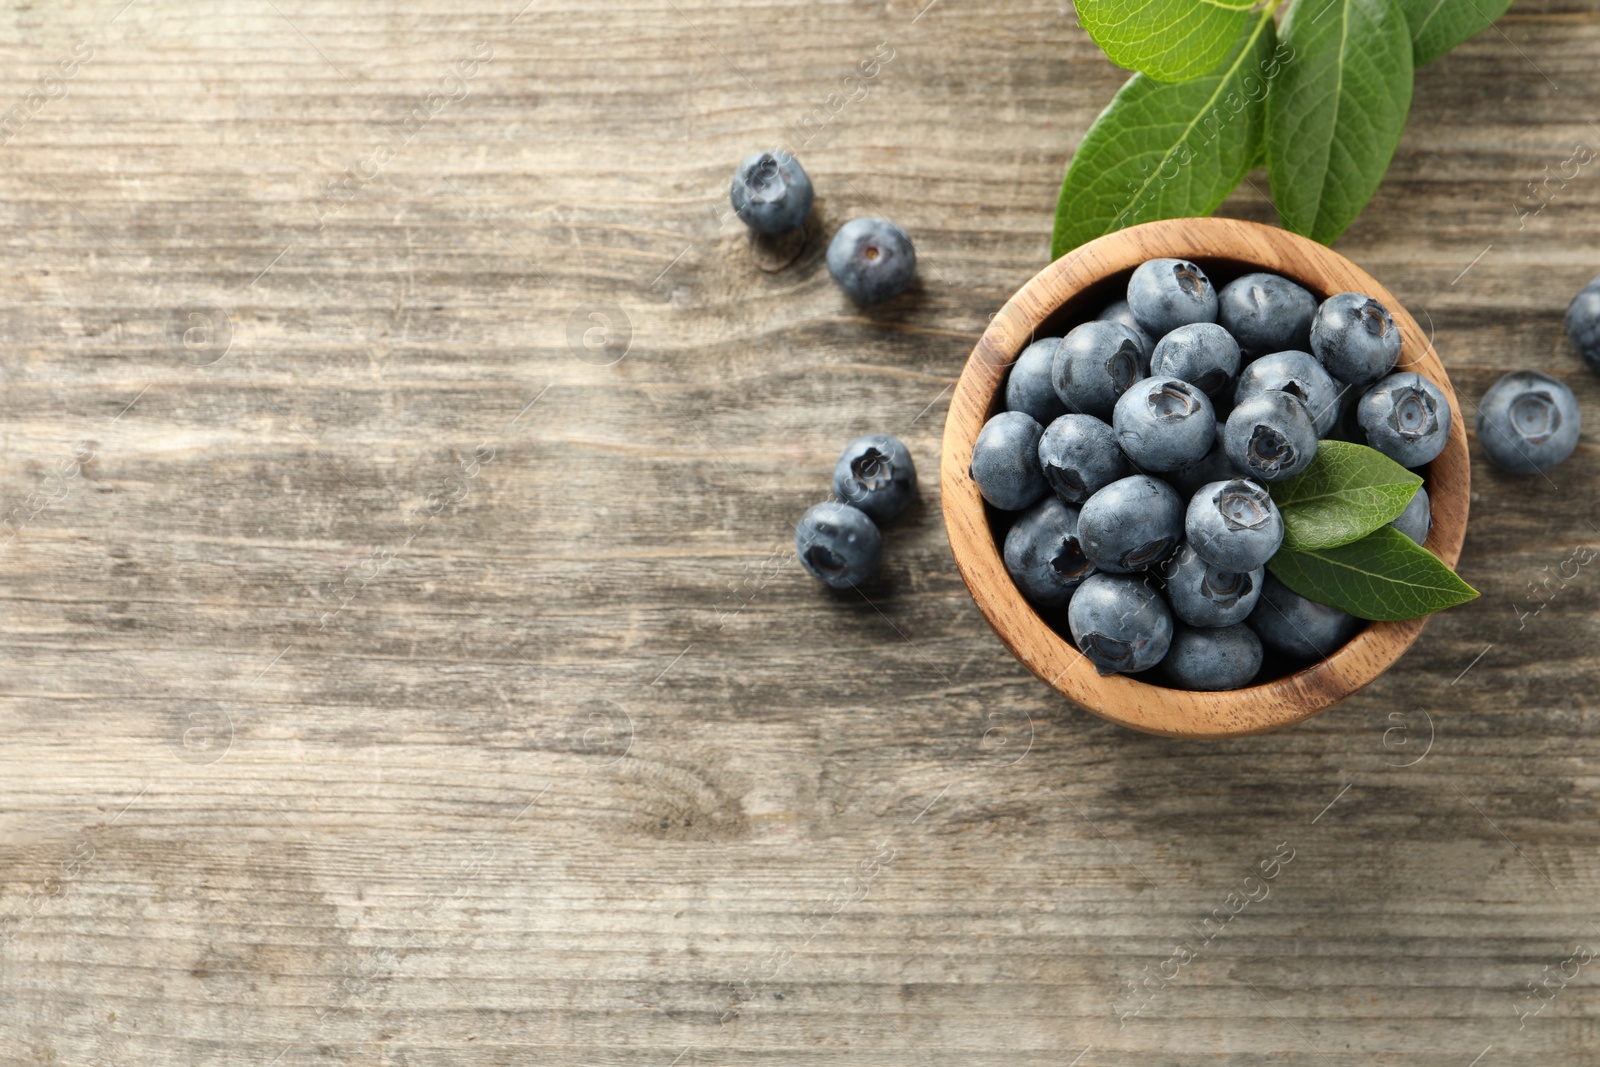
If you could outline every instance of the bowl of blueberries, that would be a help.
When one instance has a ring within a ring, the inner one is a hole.
[[[952,550],[967,587],[999,638],[1025,666],[1077,704],[1120,725],[1167,736],[1224,737],[1273,731],[1314,716],[1373,680],[1396,661],[1420,634],[1427,617],[1371,622],[1293,591],[1267,568],[1284,540],[1284,520],[1272,492],[1307,470],[1324,441],[1355,442],[1420,476],[1421,485],[1390,525],[1453,569],[1463,543],[1470,495],[1466,430],[1445,370],[1423,331],[1387,289],[1341,254],[1287,231],[1236,219],[1159,220],[1083,244],[1035,276],[997,313],[967,362],[953,396],[943,442],[940,489]]]

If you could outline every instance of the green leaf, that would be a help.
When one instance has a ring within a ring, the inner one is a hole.
[[[1259,14],[1249,32],[1215,73],[1179,84],[1163,84],[1139,73],[1127,82],[1084,137],[1064,177],[1057,208],[1052,259],[1089,240],[1129,225],[1156,219],[1209,215],[1243,178],[1261,140],[1269,88],[1280,67],[1269,10]]]
[[[1414,48],[1414,64],[1422,66],[1443,55],[1490,25],[1508,10],[1511,0],[1399,0],[1408,21]]]
[[[1285,63],[1267,102],[1266,124],[1268,167],[1274,201],[1286,228],[1329,244],[1355,219],[1377,188],[1399,142],[1411,100],[1413,81],[1413,49],[1405,15],[1396,0],[1296,0],[1282,26],[1283,40],[1294,52]]]
[[[1407,505],[1424,479],[1368,446],[1326,439],[1320,443],[1315,458],[1303,473],[1269,486],[1271,496],[1282,514],[1285,526],[1284,547],[1299,551],[1337,547],[1359,539],[1395,519]]]
[[[1290,589],[1314,601],[1335,607],[1362,619],[1392,621],[1421,617],[1468,601],[1479,595],[1438,558],[1393,527],[1384,525],[1360,540],[1339,547],[1307,552],[1280,550],[1268,563],[1269,570]]]
[[[1077,0],[1078,20],[1094,42],[1118,65],[1166,82],[1189,80],[1211,71],[1221,63],[1243,31],[1255,0]]]

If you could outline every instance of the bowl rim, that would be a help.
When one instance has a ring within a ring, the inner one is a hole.
[[[1049,317],[1083,291],[1153,258],[1167,257],[1230,262],[1243,270],[1277,273],[1310,289],[1320,299],[1341,291],[1362,292],[1385,304],[1400,329],[1403,347],[1395,370],[1414,370],[1433,380],[1447,396],[1452,421],[1445,448],[1424,475],[1434,521],[1425,545],[1454,569],[1464,540],[1470,493],[1470,467],[1464,423],[1453,387],[1429,337],[1388,289],[1340,253],[1287,230],[1241,219],[1187,218],[1144,223],[1097,238],[1062,256],[1030,279],[994,316],[967,360],[953,394],[943,435],[940,482],[946,530],[959,572],[978,608],[1005,646],[1030,671],[1086,710],[1131,729],[1172,737],[1221,738],[1275,731],[1315,716],[1366,685],[1399,659],[1425,628],[1429,617],[1397,622],[1372,622],[1331,656],[1291,674],[1243,689],[1213,692],[1170,689],[1122,675],[1101,676],[1069,640],[1056,632],[1021,595],[1007,572],[981,496],[970,475],[971,451],[979,429],[1000,406],[1007,370]]]

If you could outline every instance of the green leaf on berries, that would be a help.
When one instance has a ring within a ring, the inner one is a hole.
[[[1244,31],[1254,0],[1078,0],[1076,5],[1080,23],[1092,39],[1115,64],[1165,82],[1185,81],[1215,70]]]
[[[1511,0],[1399,0],[1406,15],[1414,48],[1414,64],[1422,66],[1443,55],[1489,26],[1508,10]]]
[[[1474,599],[1479,594],[1433,554],[1393,527],[1384,525],[1361,539],[1338,547],[1312,551],[1281,550],[1268,562],[1268,569],[1291,590],[1317,602],[1335,607],[1359,618],[1377,621],[1395,621],[1421,617]]]
[[[1283,518],[1285,527],[1284,547],[1294,550],[1312,550],[1337,547],[1361,538],[1399,517],[1424,480],[1369,446],[1324,439],[1309,467],[1298,475],[1269,486],[1270,493]]]

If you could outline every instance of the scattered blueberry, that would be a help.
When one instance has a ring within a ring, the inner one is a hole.
[[[1247,625],[1236,624],[1212,628],[1175,627],[1168,651],[1160,665],[1160,673],[1176,687],[1190,690],[1213,691],[1236,689],[1248,685],[1260,670],[1264,656],[1261,639]]]
[[[1183,537],[1183,504],[1176,491],[1165,482],[1148,475],[1133,475],[1112,483],[1094,494],[1083,506],[1078,518],[1078,534],[1084,553],[1100,570],[1112,573],[1128,573],[1161,564],[1171,554]]]
[[[778,151],[755,153],[740,164],[731,185],[730,198],[735,214],[752,230],[766,236],[780,235],[799,228],[810,213],[814,197],[812,183],[798,161],[792,155]]]
[[[1031,505],[1050,490],[1040,466],[1038,448],[1044,430],[1034,418],[1022,412],[1003,412],[994,416],[985,424],[973,446],[970,473],[985,500],[998,509],[1019,512]]]
[[[1233,571],[1218,567],[1208,562],[1195,551],[1192,545],[1184,544],[1164,569],[1166,595],[1174,614],[1179,620],[1192,626],[1225,626],[1243,622],[1257,603],[1265,573],[1264,568],[1259,567],[1244,571]]]
[[[1429,463],[1442,452],[1448,439],[1451,417],[1448,400],[1438,386],[1415,372],[1398,372],[1381,379],[1364,394],[1358,405],[1357,417],[1369,445],[1403,466],[1413,468]]]
[[[909,287],[915,274],[916,258],[912,242],[903,229],[884,219],[864,217],[847,221],[835,234],[826,253],[827,268],[831,277],[847,295],[860,304],[877,304],[896,298]]]
[[[1139,578],[1124,575],[1096,574],[1085,580],[1075,593],[1068,609],[1069,630],[1078,647],[1102,675],[1145,670],[1155,666],[1167,653],[1173,633],[1172,615],[1161,595]]]
[[[801,564],[814,577],[835,588],[849,588],[863,582],[877,570],[881,557],[881,536],[877,527],[866,513],[850,505],[831,502],[825,502],[813,506],[803,515],[796,529],[796,551]]]
[[[1292,591],[1269,572],[1265,578],[1259,602],[1247,621],[1266,647],[1298,662],[1326,658],[1343,645],[1363,627],[1362,621],[1336,608],[1313,601]]]
[[[1063,502],[1081,504],[1103,487],[1135,472],[1120,448],[1111,425],[1092,416],[1068,413],[1057,418],[1046,427],[1039,443],[1038,454],[1045,479]]]
[[[1523,371],[1506,374],[1484,394],[1477,414],[1477,436],[1488,457],[1500,468],[1514,474],[1531,474],[1548,469],[1564,461],[1578,445],[1581,415],[1573,392],[1564,382],[1539,372]]]
[[[1211,282],[1197,265],[1180,259],[1154,259],[1144,263],[1133,271],[1128,285],[1127,300],[1133,315],[1148,334],[1158,339],[1180,326],[1198,322],[1215,322],[1218,314],[1217,293]]]
[[[1171,471],[1194,465],[1204,459],[1215,440],[1215,417],[1211,401],[1198,387],[1175,377],[1152,377],[1137,382],[1117,400],[1111,419],[1121,448],[1131,461],[1142,470]]]
[[[1309,291],[1285,278],[1269,273],[1252,273],[1241,277],[1223,287],[1218,294],[1218,321],[1236,340],[1246,361],[1269,353],[1291,350],[1309,350],[1311,324],[1317,309],[1317,301]]]
[[[833,475],[833,491],[841,500],[860,509],[876,522],[884,522],[897,516],[910,505],[916,493],[916,471],[909,451],[899,439],[886,434],[875,434],[857,438],[846,447],[836,464]]]
[[[1333,377],[1356,386],[1369,384],[1388,374],[1396,365],[1402,345],[1400,333],[1389,312],[1382,304],[1360,293],[1346,292],[1330,297],[1318,309],[1310,330],[1310,350]]]
[[[1278,481],[1300,473],[1314,458],[1318,442],[1316,427],[1305,406],[1290,394],[1275,389],[1259,393],[1240,402],[1229,415],[1224,429],[1224,445],[1228,458],[1238,469],[1264,481]]]
[[[1052,380],[1055,391],[1069,411],[1107,418],[1121,395],[1142,376],[1140,342],[1132,330],[1116,322],[1096,320],[1076,326],[1060,342],[1053,357]]]
[[[1241,359],[1240,347],[1226,329],[1216,323],[1202,322],[1178,327],[1167,334],[1156,344],[1150,363],[1150,375],[1175,377],[1191,383],[1213,398],[1221,394],[1239,371]]]
[[[1566,332],[1582,359],[1591,370],[1600,372],[1600,276],[1592,280],[1578,293],[1569,306],[1565,319]]]
[[[1011,368],[1006,382],[1005,401],[1008,410],[1025,412],[1045,427],[1068,410],[1055,391],[1052,379],[1054,354],[1061,338],[1045,338],[1032,343],[1023,350]]]
[[[1248,571],[1264,565],[1278,550],[1284,535],[1284,524],[1280,513],[1266,489],[1248,478],[1209,483],[1193,495],[1186,510],[1185,531],[1190,546],[1203,558],[1214,565],[1233,571]]]
[[[1235,403],[1268,389],[1276,389],[1287,393],[1301,401],[1311,415],[1319,437],[1326,437],[1335,427],[1340,411],[1341,396],[1351,390],[1331,376],[1317,359],[1308,352],[1290,350],[1265,355],[1251,363],[1242,371],[1235,389]]]
[[[1390,524],[1418,544],[1424,543],[1431,528],[1431,507],[1429,495],[1424,487],[1419,487],[1402,513]]]
[[[1126,326],[1134,333],[1140,344],[1141,350],[1141,374],[1147,377],[1150,371],[1150,359],[1158,339],[1153,337],[1141,326],[1133,315],[1126,299],[1111,304],[1095,317],[1099,320],[1118,322]]]
[[[1219,420],[1215,425],[1214,441],[1211,448],[1200,462],[1165,474],[1166,479],[1173,484],[1184,498],[1188,499],[1204,485],[1216,481],[1223,481],[1242,476],[1246,473],[1238,470],[1227,456],[1223,441],[1225,423]]]
[[[1005,538],[1003,556],[1007,571],[1028,600],[1041,608],[1059,608],[1067,606],[1076,588],[1096,570],[1082,552],[1078,538],[1079,509],[1067,505],[1051,495],[1025,513],[1012,527]]]

